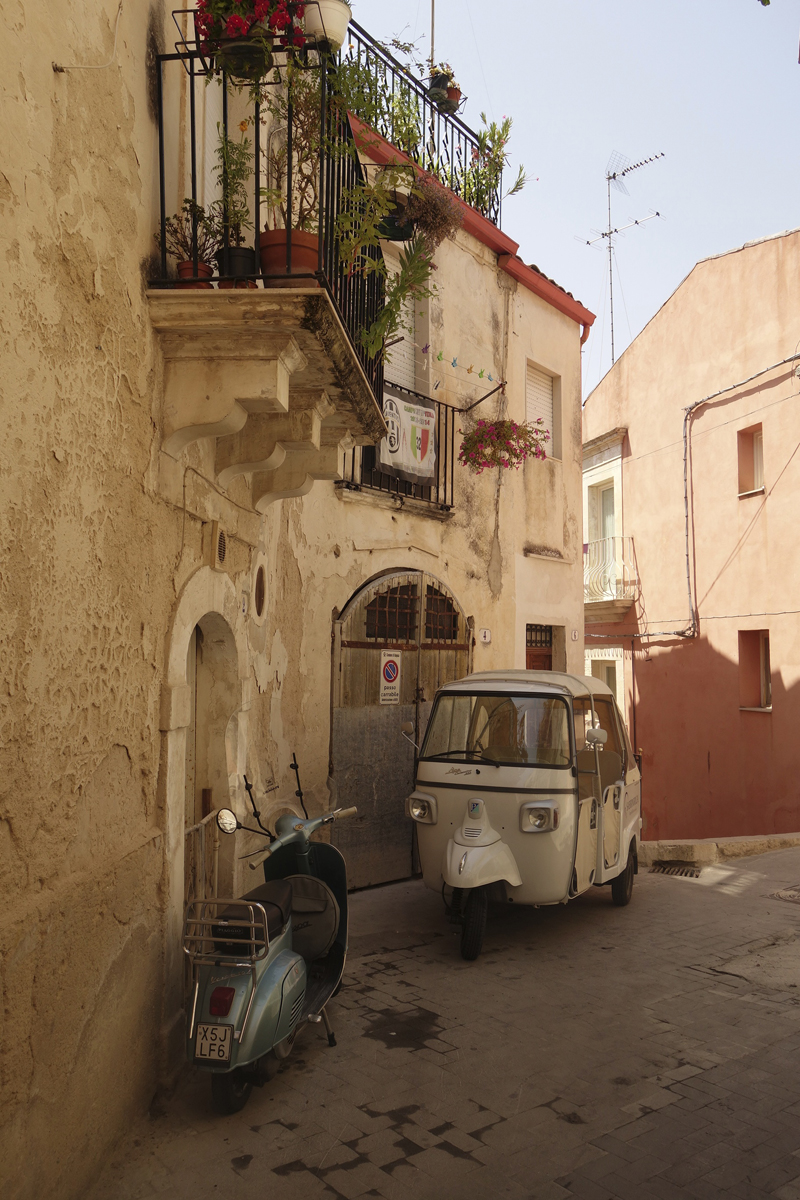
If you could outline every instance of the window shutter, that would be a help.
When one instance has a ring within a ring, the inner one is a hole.
[[[409,297],[403,305],[401,325],[394,337],[402,337],[402,341],[398,342],[387,351],[385,371],[386,381],[416,391],[416,361],[414,344],[416,340],[415,317],[416,317],[414,297]],[[396,274],[396,269],[387,262],[387,269],[390,274]]]
[[[553,435],[553,377],[528,364],[526,382],[526,420],[530,423],[535,424],[538,417],[542,419],[542,427]]]

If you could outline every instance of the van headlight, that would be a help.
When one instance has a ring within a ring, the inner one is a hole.
[[[408,815],[415,821],[419,823],[436,824],[438,819],[438,805],[435,797],[419,792],[415,792],[407,799],[406,810]]]
[[[558,804],[553,800],[530,802],[522,806],[520,810],[520,831],[525,832],[545,832],[557,829],[559,825],[560,816]]]

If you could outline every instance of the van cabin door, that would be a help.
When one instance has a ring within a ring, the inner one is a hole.
[[[423,572],[396,573],[378,579],[355,595],[334,623],[330,775],[329,784],[334,806],[358,806],[358,819],[332,826],[332,841],[346,857],[349,887],[358,888],[410,877],[413,869],[412,824],[405,815],[405,800],[414,786],[415,750],[401,734],[402,723],[412,721],[418,745],[425,733],[436,688],[469,673],[471,632],[460,605],[441,582]],[[387,675],[387,655],[398,664],[398,675],[390,668]]]
[[[597,866],[598,831],[600,804],[600,782],[597,767],[597,754],[595,749],[586,744],[586,730],[592,725],[592,713],[589,697],[575,697],[573,703],[576,752],[578,775],[579,810],[575,870],[572,885],[573,894],[579,894],[584,891],[594,882]]]
[[[613,699],[609,697],[595,696],[594,701],[596,715],[601,729],[606,731],[607,739],[604,745],[598,747],[598,754],[600,785],[603,858],[602,866],[604,870],[616,866],[619,862],[622,825],[622,805],[625,786],[624,781],[624,747],[614,709]]]

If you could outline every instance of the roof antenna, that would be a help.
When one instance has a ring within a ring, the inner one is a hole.
[[[613,236],[633,227],[641,225],[655,217],[664,218],[660,212],[651,209],[649,216],[638,220],[631,220],[629,224],[619,227],[612,227],[611,210],[611,185],[625,195],[629,195],[624,179],[626,175],[666,156],[662,152],[640,161],[633,163],[623,155],[616,151],[612,153],[606,168],[608,225],[605,231],[592,231],[598,235],[590,240],[576,238],[589,246],[606,239],[608,246],[609,268],[611,349],[612,365],[615,361],[613,290]]]

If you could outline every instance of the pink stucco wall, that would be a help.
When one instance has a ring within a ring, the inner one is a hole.
[[[628,429],[622,452],[622,523],[624,535],[633,536],[642,594],[623,622],[587,625],[586,646],[624,646],[628,719],[643,753],[645,839],[727,836],[800,830],[800,383],[791,364],[777,367],[699,408],[691,424],[690,487],[690,565],[698,628],[695,638],[675,636],[691,624],[684,532],[682,423],[685,407],[800,352],[800,231],[772,238],[698,264],[591,395],[584,409],[584,444],[617,426]],[[746,711],[740,705],[739,632],[768,630],[771,662],[772,711]],[[739,498],[737,432],[761,423],[763,434],[764,493]]]

